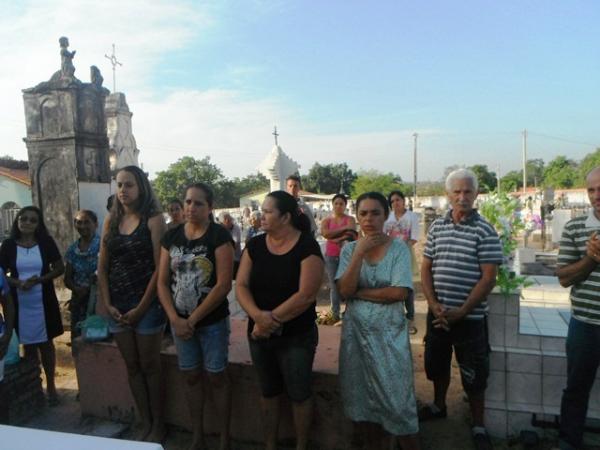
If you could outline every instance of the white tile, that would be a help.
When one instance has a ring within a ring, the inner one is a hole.
[[[507,353],[507,372],[514,372],[538,374],[542,374],[542,359],[541,355],[522,354],[514,353]]]
[[[550,356],[543,355],[542,364],[542,373],[545,375],[555,375],[566,376],[567,372],[566,365],[566,357]]]
[[[519,321],[518,317],[510,316],[505,316],[505,345],[509,347],[517,347],[518,337],[518,325],[519,327],[518,321]]]
[[[591,409],[600,410],[600,381],[596,380],[594,384],[590,393],[589,404],[589,408]]]
[[[493,347],[490,356],[490,368],[493,372],[495,370],[506,371],[506,353],[503,351],[495,351]]]
[[[517,347],[524,349],[531,349],[541,351],[540,340],[541,340],[540,336],[534,335],[527,335],[519,334],[517,337]]]
[[[506,371],[501,371],[491,370],[489,375],[488,382],[488,386],[485,393],[485,398],[491,401],[506,401]]]
[[[486,408],[485,413],[484,420],[486,428],[489,434],[494,437],[505,439],[507,436],[507,410],[499,410]]]
[[[531,425],[532,413],[526,412],[514,412],[512,411],[507,414],[507,436],[518,436],[522,430],[526,430],[537,431],[537,429]]]
[[[507,384],[506,388],[507,394],[507,401],[513,403],[524,403],[538,405],[542,406],[541,391],[541,374],[527,374],[523,373],[507,372]]]
[[[504,315],[505,311],[505,300],[503,294],[491,294],[487,296],[487,301],[489,308],[490,314],[499,314]]]
[[[489,341],[490,345],[497,346],[504,346],[505,340],[505,316],[498,314],[490,314],[488,317],[488,325]]]
[[[565,351],[565,339],[560,337],[541,337],[541,346],[542,350],[561,351]]]
[[[563,389],[566,387],[566,376],[544,375],[542,378],[542,384],[543,406],[552,406],[559,407],[561,402],[562,394]]]
[[[506,300],[505,307],[505,314],[511,316],[513,316],[518,315],[519,311],[520,299],[519,295],[515,294],[509,296]]]

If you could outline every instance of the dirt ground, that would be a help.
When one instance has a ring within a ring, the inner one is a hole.
[[[70,349],[67,345],[68,337],[67,333],[57,340],[57,382],[62,403],[56,408],[48,408],[39,416],[28,422],[25,426],[50,430],[88,434],[114,435],[127,439],[133,435],[133,431],[123,425],[110,423],[91,418],[82,418],[77,400],[77,382],[70,355]],[[448,394],[448,418],[421,424],[420,432],[423,449],[448,450],[469,450],[473,448],[470,435],[470,427],[469,410],[461,388],[457,365],[453,364],[453,378]],[[420,293],[417,284],[416,315],[416,325],[419,331],[411,338],[415,376],[415,387],[418,399],[423,402],[431,401],[433,394],[432,384],[426,379],[423,364],[423,348],[422,341],[425,328],[426,302]],[[165,450],[184,450],[189,445],[190,433],[179,429],[170,429],[168,437],[164,445]],[[524,448],[516,439],[511,441],[494,439],[494,449],[512,449],[516,450]],[[318,310],[329,309],[329,293],[325,282],[318,298]],[[235,442],[233,448],[240,450],[259,450],[261,446],[254,444]],[[556,446],[556,439],[543,441],[535,448],[547,450]],[[217,448],[217,442],[215,437],[208,437],[209,448]]]

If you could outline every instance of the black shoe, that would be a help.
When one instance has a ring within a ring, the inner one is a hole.
[[[493,446],[490,439],[489,435],[485,432],[480,432],[473,434],[473,439],[474,445],[476,450],[493,450]]]
[[[429,420],[445,418],[447,417],[447,410],[445,407],[441,410],[434,412],[431,405],[425,405],[418,409],[418,418],[420,422],[430,421]]]

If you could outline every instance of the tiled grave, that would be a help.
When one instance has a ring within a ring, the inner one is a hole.
[[[486,397],[486,425],[492,435],[504,438],[518,435],[521,430],[533,430],[543,437],[547,431],[532,425],[533,417],[551,422],[559,415],[562,392],[566,384],[566,364],[565,343],[570,317],[569,290],[561,287],[555,277],[532,277],[534,285],[506,298],[498,292],[493,294],[487,299],[491,310],[488,318],[490,343],[492,350],[490,362],[490,375]],[[591,393],[588,418],[600,418],[600,383],[596,382]]]

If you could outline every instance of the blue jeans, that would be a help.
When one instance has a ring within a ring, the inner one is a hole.
[[[567,387],[564,389],[561,404],[560,431],[559,435],[560,441],[560,448],[564,450],[579,449],[582,445],[584,426],[587,413],[589,397],[600,361],[600,326],[588,324],[571,317],[566,343],[567,365]]]
[[[341,296],[336,286],[335,277],[339,263],[339,257],[325,255],[325,265],[329,281],[330,291],[330,298],[332,315],[336,318],[340,319],[340,314]]]
[[[198,327],[190,339],[185,340],[172,333],[178,356],[179,369],[183,371],[193,370],[203,367],[206,372],[213,373],[219,373],[224,371],[227,366],[228,360],[228,350],[230,330],[230,325],[229,316],[215,323],[202,327]]]

